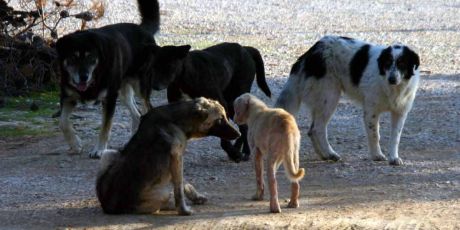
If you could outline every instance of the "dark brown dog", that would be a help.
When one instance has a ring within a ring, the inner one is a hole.
[[[216,101],[203,98],[198,98],[190,101],[182,101],[154,108],[141,118],[140,126],[126,146],[119,153],[115,151],[105,151],[102,158],[102,167],[97,180],[96,188],[98,198],[105,213],[111,214],[134,213],[151,213],[159,211],[169,200],[171,190],[169,184],[173,183],[175,204],[180,215],[189,215],[193,212],[186,204],[184,198],[183,171],[183,155],[188,139],[209,136],[215,136],[229,140],[237,138],[241,135],[228,121],[224,108]],[[185,195],[195,203],[202,203],[207,199],[200,194],[190,185],[185,185]]]

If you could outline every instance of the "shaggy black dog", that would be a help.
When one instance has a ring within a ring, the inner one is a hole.
[[[160,210],[164,204],[168,202],[171,190],[170,183],[174,185],[175,204],[180,215],[190,215],[191,211],[184,202],[184,194],[195,203],[202,203],[207,199],[200,194],[190,185],[183,186],[183,167],[182,158],[188,139],[209,136],[216,136],[230,140],[239,137],[239,132],[229,124],[224,108],[216,101],[203,98],[198,98],[190,101],[178,102],[154,108],[141,118],[141,123],[138,130],[120,153],[113,151],[105,151],[102,157],[102,168],[98,176],[96,188],[98,198],[105,213],[113,214],[132,213],[152,213]]]
[[[133,121],[132,130],[136,129],[139,122],[140,114],[134,102],[133,94],[134,90],[145,92],[149,90],[165,88],[170,82],[163,83],[162,79],[145,75],[143,69],[145,61],[151,53],[145,51],[146,45],[155,46],[154,34],[158,31],[160,20],[158,0],[138,0],[139,10],[143,20],[140,25],[129,23],[122,23],[105,26],[100,28],[74,32],[59,39],[56,45],[61,68],[61,106],[60,127],[73,152],[81,152],[80,140],[76,135],[69,120],[69,116],[78,101],[84,102],[88,101],[101,100],[103,105],[103,118],[101,131],[96,148],[90,153],[90,157],[98,157],[107,147],[117,97],[120,91],[122,101],[129,108]],[[139,90],[144,87],[148,87],[148,89]]]
[[[170,102],[180,100],[183,93],[193,98],[198,97],[205,97],[217,100],[224,106],[228,117],[232,118],[234,114],[233,101],[242,94],[250,91],[255,75],[259,88],[270,98],[271,93],[265,79],[264,65],[263,60],[258,50],[252,47],[242,46],[236,43],[223,43],[201,50],[189,51],[190,46],[171,46],[159,47],[155,46],[150,49],[153,54],[152,59],[148,61],[151,65],[148,69],[153,71],[150,75],[162,79],[174,79],[168,87],[167,97]],[[247,133],[247,126],[239,126],[242,136],[236,141],[234,147],[229,140],[221,140],[221,145],[231,159],[237,162],[249,159],[250,152],[246,137]],[[241,152],[241,147],[244,155]]]

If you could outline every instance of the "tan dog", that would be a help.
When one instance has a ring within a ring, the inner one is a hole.
[[[288,208],[295,208],[299,207],[298,201],[300,190],[299,182],[303,177],[305,173],[304,169],[299,167],[299,158],[300,134],[294,117],[284,110],[268,108],[261,100],[250,94],[246,93],[237,98],[234,102],[235,113],[234,120],[238,125],[248,124],[248,141],[251,152],[255,153],[255,167],[257,183],[257,191],[253,199],[256,200],[263,200],[264,186],[264,181],[262,177],[263,171],[263,155],[266,154],[268,161],[268,171],[267,175],[269,184],[270,194],[270,211],[274,213],[279,213],[281,211],[278,199],[276,172],[281,163],[283,163],[287,176],[291,182],[291,198]]]

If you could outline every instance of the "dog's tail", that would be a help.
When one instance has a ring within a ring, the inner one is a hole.
[[[159,4],[158,0],[137,0],[140,13],[142,19],[141,23],[141,27],[142,27],[147,31],[153,35],[159,31],[160,23],[160,15]]]
[[[302,60],[299,59],[293,66],[290,73],[289,77],[286,83],[275,104],[275,107],[284,109],[285,110],[294,116],[296,115],[300,108],[301,102],[302,102],[302,98],[305,92],[307,81],[306,77],[302,73],[299,66]]]
[[[257,84],[259,87],[264,93],[266,95],[271,98],[271,92],[266,81],[265,76],[264,63],[261,55],[259,51],[255,48],[248,46],[243,47],[245,48],[252,57],[256,65],[256,78]]]
[[[294,140],[293,134],[289,139],[291,139],[294,143],[290,144],[291,147],[290,152],[286,157],[283,162],[283,163],[285,170],[287,176],[291,182],[297,182],[303,178],[305,174],[305,172],[304,168],[299,168],[299,159],[300,137],[299,135],[297,140]]]

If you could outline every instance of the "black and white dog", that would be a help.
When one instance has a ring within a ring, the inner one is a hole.
[[[152,71],[151,75],[161,79],[170,79],[171,83],[168,87],[167,96],[169,101],[171,102],[180,100],[185,94],[193,98],[200,97],[206,97],[216,100],[224,106],[228,117],[233,117],[234,113],[233,102],[237,97],[250,91],[255,77],[257,84],[262,91],[269,97],[272,95],[266,81],[263,59],[259,51],[255,48],[247,46],[242,46],[237,43],[221,43],[202,50],[195,50],[189,52],[190,46],[165,46],[160,48],[155,46],[151,49],[152,55],[152,60],[146,61],[151,64],[147,69]],[[239,129],[241,133],[241,137],[236,140],[234,146],[229,140],[221,139],[221,146],[227,153],[230,158],[236,162],[249,159],[250,152],[246,137],[247,129],[247,125],[240,125]]]
[[[139,123],[140,114],[133,97],[134,92],[144,92],[154,89],[159,90],[165,88],[168,84],[159,79],[142,74],[145,60],[150,53],[145,51],[145,47],[155,45],[154,34],[159,30],[159,5],[157,0],[138,0],[139,10],[143,20],[140,25],[129,23],[122,23],[110,25],[104,27],[71,33],[59,39],[56,45],[61,68],[61,96],[60,100],[61,106],[60,127],[64,134],[66,140],[70,146],[72,152],[81,152],[80,140],[76,134],[69,120],[69,116],[78,101],[84,102],[88,101],[101,100],[103,107],[103,115],[102,126],[97,145],[94,151],[90,152],[90,157],[97,158],[107,147],[117,97],[120,93],[122,101],[128,108],[132,117],[132,131],[136,129]],[[145,92],[143,98],[147,97]]]
[[[293,114],[297,113],[302,101],[311,109],[312,123],[308,134],[311,139],[315,150],[322,158],[336,161],[341,158],[332,148],[327,139],[327,125],[336,109],[340,97],[343,92],[352,99],[362,105],[364,110],[364,121],[368,139],[369,152],[373,160],[379,161],[386,160],[379,145],[379,114],[387,111],[391,112],[391,133],[389,155],[389,163],[393,165],[402,165],[403,161],[399,158],[398,149],[401,134],[405,120],[414,100],[419,80],[419,56],[406,46],[396,45],[385,47],[345,37],[327,36],[321,39],[303,55],[297,61],[292,67],[289,78],[283,90],[276,103],[276,107],[281,107]]]

